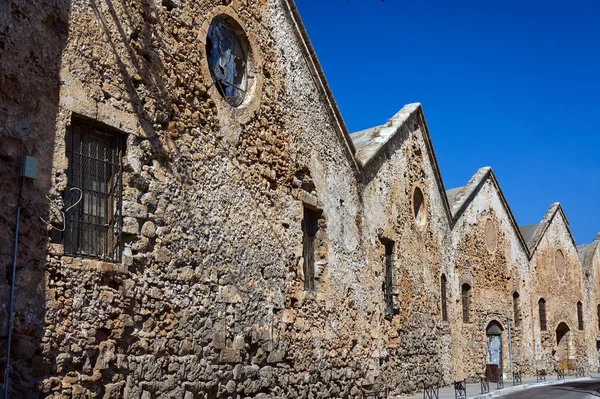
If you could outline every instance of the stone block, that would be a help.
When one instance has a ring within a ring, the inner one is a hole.
[[[219,362],[222,363],[238,363],[242,361],[241,355],[239,350],[231,348],[224,348],[223,350],[222,348],[219,358]]]

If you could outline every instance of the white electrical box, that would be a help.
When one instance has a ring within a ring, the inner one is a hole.
[[[38,159],[34,157],[28,156],[22,156],[20,160],[20,176],[29,178],[33,179],[37,179],[37,173]]]

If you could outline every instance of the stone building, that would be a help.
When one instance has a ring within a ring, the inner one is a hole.
[[[400,394],[417,390],[424,384],[509,374],[513,368],[529,374],[540,368],[596,367],[600,317],[598,236],[592,244],[576,247],[560,205],[554,204],[539,225],[518,227],[491,168],[480,169],[465,187],[445,191],[421,105],[408,104],[383,125],[352,134],[346,128],[292,0],[113,0],[11,0],[0,3],[0,188],[1,258],[0,358],[3,369],[7,355],[12,282],[15,288],[9,383],[13,397],[137,398],[360,397],[362,390],[381,388]],[[37,159],[37,178],[20,177],[22,155]],[[12,270],[17,208],[20,212],[16,274]]]

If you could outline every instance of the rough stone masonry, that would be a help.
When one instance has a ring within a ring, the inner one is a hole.
[[[598,364],[600,235],[590,244],[576,247],[560,204],[553,204],[538,225],[518,226],[490,167],[480,169],[465,186],[445,191],[421,106],[408,104],[385,124],[349,135],[292,0],[7,0],[0,3],[0,224],[0,372],[4,379],[11,284],[17,285],[9,386],[12,397],[93,398],[357,398],[374,389],[387,389],[396,394],[419,391],[424,385],[487,377],[582,367],[591,372]],[[24,154],[39,159],[37,179],[20,178],[19,161]],[[12,271],[16,211],[21,204],[16,275]]]

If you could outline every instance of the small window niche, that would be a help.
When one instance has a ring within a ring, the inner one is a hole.
[[[223,15],[214,18],[209,27],[206,40],[206,52],[209,69],[213,83],[219,93],[231,107],[239,107],[246,101],[249,88],[253,80],[250,72],[251,66],[251,56],[249,43],[243,30],[233,18]]]
[[[583,310],[583,306],[581,301],[580,300],[577,304],[577,309],[578,325],[578,329],[580,330],[584,330]]]
[[[420,187],[416,186],[413,191],[412,206],[413,214],[415,222],[419,228],[425,227],[426,219],[426,207],[425,198],[423,193]]]
[[[394,249],[395,245],[394,241],[386,239],[381,239],[382,243],[385,249],[384,268],[385,266],[385,276],[383,284],[383,290],[385,306],[385,312],[386,316],[392,316],[394,312],[393,284],[393,265]]]
[[[321,216],[321,211],[312,210],[305,206],[302,224],[303,238],[303,261],[304,289],[307,291],[315,291],[315,243],[317,234],[319,230],[319,220]]]
[[[542,298],[540,298],[538,302],[539,320],[540,326],[540,330],[543,331],[547,330],[546,315],[546,301]]]
[[[461,287],[462,310],[463,318],[463,322],[465,323],[469,323],[470,321],[470,297],[471,287],[468,283],[464,283]]]
[[[520,318],[520,297],[519,293],[515,291],[513,294],[513,310],[514,316],[513,314],[514,320],[514,326],[516,327],[520,326],[521,321]]]
[[[444,273],[441,276],[441,311],[442,321],[448,321],[447,302],[447,279]]]

